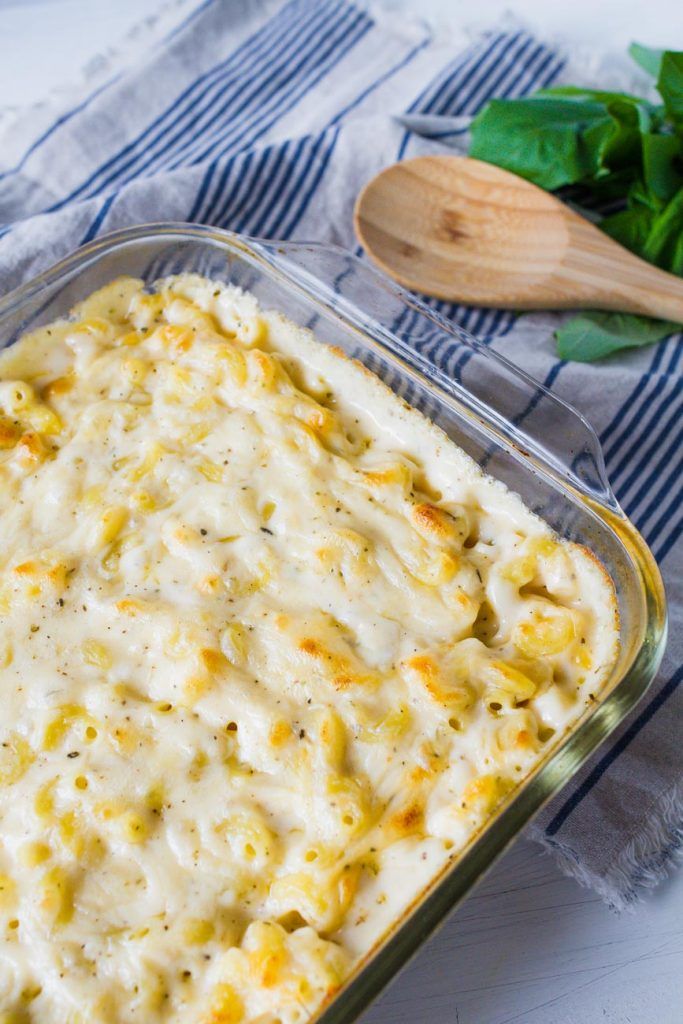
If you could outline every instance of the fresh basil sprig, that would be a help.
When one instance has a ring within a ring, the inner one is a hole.
[[[629,54],[636,63],[644,70],[654,78],[658,77],[664,51],[660,49],[653,49],[634,42],[629,48]]]
[[[513,100],[491,100],[473,122],[470,155],[507,169],[548,190],[577,185],[594,203],[623,201],[623,208],[600,221],[599,226],[609,235],[642,258],[670,272],[683,276],[683,52],[654,50],[634,43],[628,51],[634,60],[655,79],[661,104],[629,94],[569,86],[541,90],[529,97]],[[559,354],[565,358],[591,362],[621,349],[649,345],[671,334],[678,325],[633,315],[586,312],[564,324],[556,333]]]

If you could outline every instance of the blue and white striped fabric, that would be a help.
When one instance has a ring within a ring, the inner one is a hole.
[[[444,149],[440,142],[421,140],[399,128],[389,114],[406,111],[454,115],[472,115],[492,96],[518,96],[564,75],[564,57],[521,30],[493,30],[475,39],[432,37],[424,26],[393,22],[343,0],[294,0],[276,4],[261,0],[206,0],[141,62],[55,116],[49,127],[30,118],[17,123],[0,144],[0,275],[6,292],[78,245],[114,228],[151,220],[197,220],[260,236],[327,240],[354,248],[350,214],[357,191],[377,170],[399,158]],[[536,314],[517,319],[511,313],[434,305],[577,405],[594,424],[602,439],[612,483],[623,506],[649,541],[666,577],[672,611],[672,640],[661,676],[632,720],[531,829],[533,835],[555,850],[563,865],[618,906],[632,901],[640,889],[660,878],[682,845],[679,726],[683,704],[682,564],[683,560],[683,341],[679,335],[656,348],[629,352],[608,363],[591,366],[558,362],[552,344],[553,315]],[[449,372],[459,374],[464,357],[439,348],[429,354]]]

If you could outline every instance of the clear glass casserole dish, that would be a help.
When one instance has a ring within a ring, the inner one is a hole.
[[[618,506],[607,481],[599,441],[589,424],[576,412],[500,356],[436,314],[349,253],[329,246],[251,240],[204,226],[165,224],[135,227],[95,241],[0,301],[0,348],[13,344],[23,333],[66,314],[73,305],[117,276],[132,275],[150,283],[167,274],[193,272],[243,287],[255,294],[260,303],[313,330],[320,341],[337,346],[377,374],[389,387],[435,423],[490,474],[500,479],[561,535],[588,547],[599,557],[615,583],[620,616],[621,646],[617,662],[599,700],[563,735],[558,735],[539,767],[522,781],[453,863],[439,875],[396,922],[318,1019],[325,1024],[349,1024],[388,982],[534,814],[568,779],[635,705],[655,675],[667,634],[665,600],[660,574],[645,543]],[[437,352],[449,375],[438,369],[430,357]]]

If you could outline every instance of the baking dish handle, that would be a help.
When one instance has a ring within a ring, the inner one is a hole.
[[[271,242],[252,238],[250,242],[273,267],[280,269],[313,299],[322,297],[338,316],[427,377],[434,386],[496,432],[506,446],[525,458],[531,458],[563,486],[570,484],[583,495],[618,514],[622,514],[608,482],[600,441],[590,423],[577,411],[499,353],[454,324],[355,255],[329,244],[298,242]]]

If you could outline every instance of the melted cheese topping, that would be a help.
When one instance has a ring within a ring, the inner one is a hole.
[[[306,1021],[435,874],[455,856],[598,692],[615,657],[618,630],[613,586],[588,551],[559,540],[511,494],[375,378],[276,313],[260,311],[251,295],[193,275],[163,281],[152,294],[133,279],[117,280],[81,304],[71,316],[22,339],[0,358],[0,990],[2,1020],[55,1024],[139,1022],[226,1024]]]

